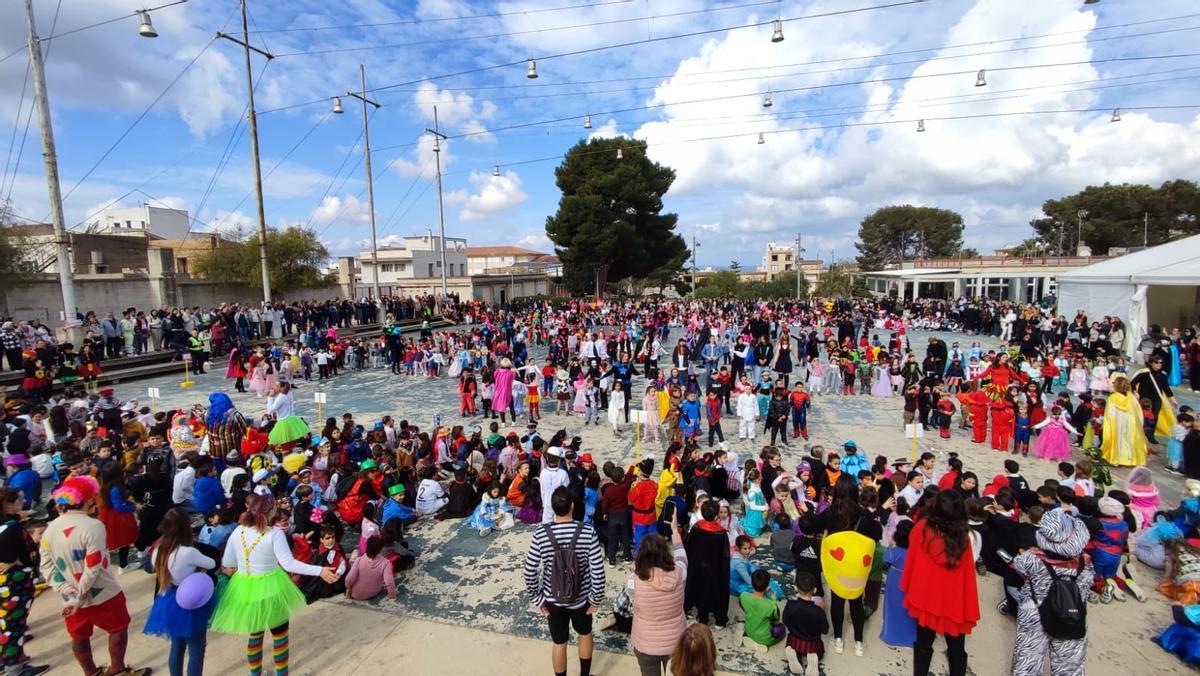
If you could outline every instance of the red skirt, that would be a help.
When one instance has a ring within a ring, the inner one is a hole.
[[[22,388],[28,391],[38,390],[44,388],[47,384],[46,378],[30,377],[25,377],[22,382]]]
[[[103,371],[98,363],[88,363],[80,365],[78,372],[80,378],[92,378],[100,376]]]
[[[133,545],[139,536],[139,527],[134,513],[128,512],[120,512],[110,507],[100,507],[99,519],[106,527],[106,546],[109,551]]]

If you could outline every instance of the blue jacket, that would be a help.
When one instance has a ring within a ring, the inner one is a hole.
[[[219,480],[213,476],[199,477],[195,482],[193,490],[193,507],[196,512],[206,515],[216,508],[224,503],[225,499],[223,489]]]
[[[382,516],[379,523],[382,525],[386,524],[390,519],[397,518],[404,520],[409,520],[416,516],[415,512],[401,503],[389,498],[384,501],[384,505],[382,511]]]
[[[730,594],[733,596],[738,596],[743,592],[754,592],[750,578],[757,567],[739,554],[730,557]]]
[[[857,484],[858,480],[858,473],[863,470],[870,470],[870,464],[863,453],[860,451],[850,455],[843,455],[841,463],[841,471],[851,477]]]

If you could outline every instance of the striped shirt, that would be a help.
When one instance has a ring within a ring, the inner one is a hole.
[[[541,525],[535,530],[523,568],[523,575],[527,592],[534,607],[549,603],[573,609],[591,605],[599,606],[604,599],[605,576],[600,545],[595,531],[592,526],[573,521]],[[556,544],[563,549],[569,547],[577,529],[582,527],[575,549],[578,573],[579,593],[575,599],[556,599],[551,596],[551,570],[554,558],[554,548],[545,530],[551,527]]]

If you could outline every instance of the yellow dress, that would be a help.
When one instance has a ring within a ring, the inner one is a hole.
[[[1101,449],[1104,460],[1113,466],[1136,466],[1145,464],[1147,456],[1147,442],[1142,426],[1142,415],[1140,406],[1132,395],[1113,392],[1108,398],[1103,419]]]
[[[656,514],[660,514],[664,505],[666,500],[673,494],[673,487],[679,479],[677,474],[669,465],[663,468],[658,481],[658,489],[655,501]]]
[[[666,389],[661,389],[656,392],[657,399],[658,415],[659,421],[666,421],[670,407],[670,396]]]

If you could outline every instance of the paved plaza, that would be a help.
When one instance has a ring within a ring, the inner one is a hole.
[[[316,603],[292,619],[293,673],[332,674],[377,673],[383,665],[420,673],[544,674],[549,669],[549,642],[545,624],[526,602],[520,569],[532,529],[526,526],[482,538],[460,520],[424,521],[412,528],[410,540],[418,554],[417,566],[398,577],[398,598],[359,602],[341,598]],[[317,427],[314,391],[327,393],[323,417],[352,412],[358,422],[370,423],[386,413],[428,429],[438,414],[446,425],[460,422],[453,380],[390,375],[385,369],[347,372],[329,381],[305,383],[295,392],[296,412]],[[1096,674],[1139,673],[1189,673],[1184,665],[1149,640],[1172,621],[1166,599],[1153,592],[1151,602],[1091,606],[1089,668]],[[811,442],[833,449],[852,438],[868,457],[907,455],[912,448],[900,429],[901,400],[863,397],[817,396],[809,418]],[[994,575],[979,579],[982,620],[966,643],[973,671],[980,676],[998,676],[1007,670],[1013,635],[1013,622],[995,612],[1001,584]],[[828,654],[828,674],[902,674],[911,671],[910,652],[888,647],[878,639],[882,619],[877,615],[867,621],[866,656]],[[177,376],[117,385],[117,396],[148,404],[147,387],[160,388],[159,408],[187,407],[206,398],[210,391],[229,388],[222,362],[190,388],[179,388]],[[631,427],[615,440],[606,425],[581,428],[581,417],[560,417],[544,414],[541,428],[547,437],[560,427],[581,437],[599,465],[608,459],[626,465],[639,458]],[[54,599],[46,595],[34,605],[30,654],[65,674],[74,669]],[[957,429],[949,442],[931,434],[920,441],[921,450],[935,451],[941,469],[950,450],[958,452],[965,465],[984,481],[1000,471],[1004,455],[970,442]],[[741,649],[732,629],[717,632],[720,668],[750,675],[787,673],[781,644],[762,657]],[[598,631],[595,671],[602,674],[637,673],[626,635]],[[238,673],[244,669],[243,638],[210,634],[206,673]],[[153,591],[152,577],[135,571],[121,576],[137,628],[143,624]],[[131,632],[130,663],[165,670],[166,643]],[[597,617],[597,629],[610,623],[611,601],[632,570],[628,567],[607,568],[609,594]],[[1054,475],[1052,463],[1030,458],[1022,460],[1022,474],[1035,486]],[[1168,504],[1178,500],[1180,482],[1163,473],[1161,455],[1154,458],[1156,480]],[[729,418],[723,422],[731,448],[745,458],[757,454],[765,440],[738,442]],[[260,416],[266,401],[251,394],[230,394],[246,416]],[[754,557],[791,593],[791,576],[773,567],[767,546]],[[786,467],[794,467],[805,449],[797,444],[782,448]],[[911,339],[919,357],[923,355],[927,334],[916,332]],[[1145,589],[1157,583],[1156,572],[1141,568]],[[970,345],[970,337],[943,333],[946,342]],[[641,378],[634,381],[635,407],[645,389]],[[944,673],[945,665],[940,646],[934,672]],[[662,445],[641,448],[661,460]],[[981,339],[985,348],[996,346],[995,339]]]

